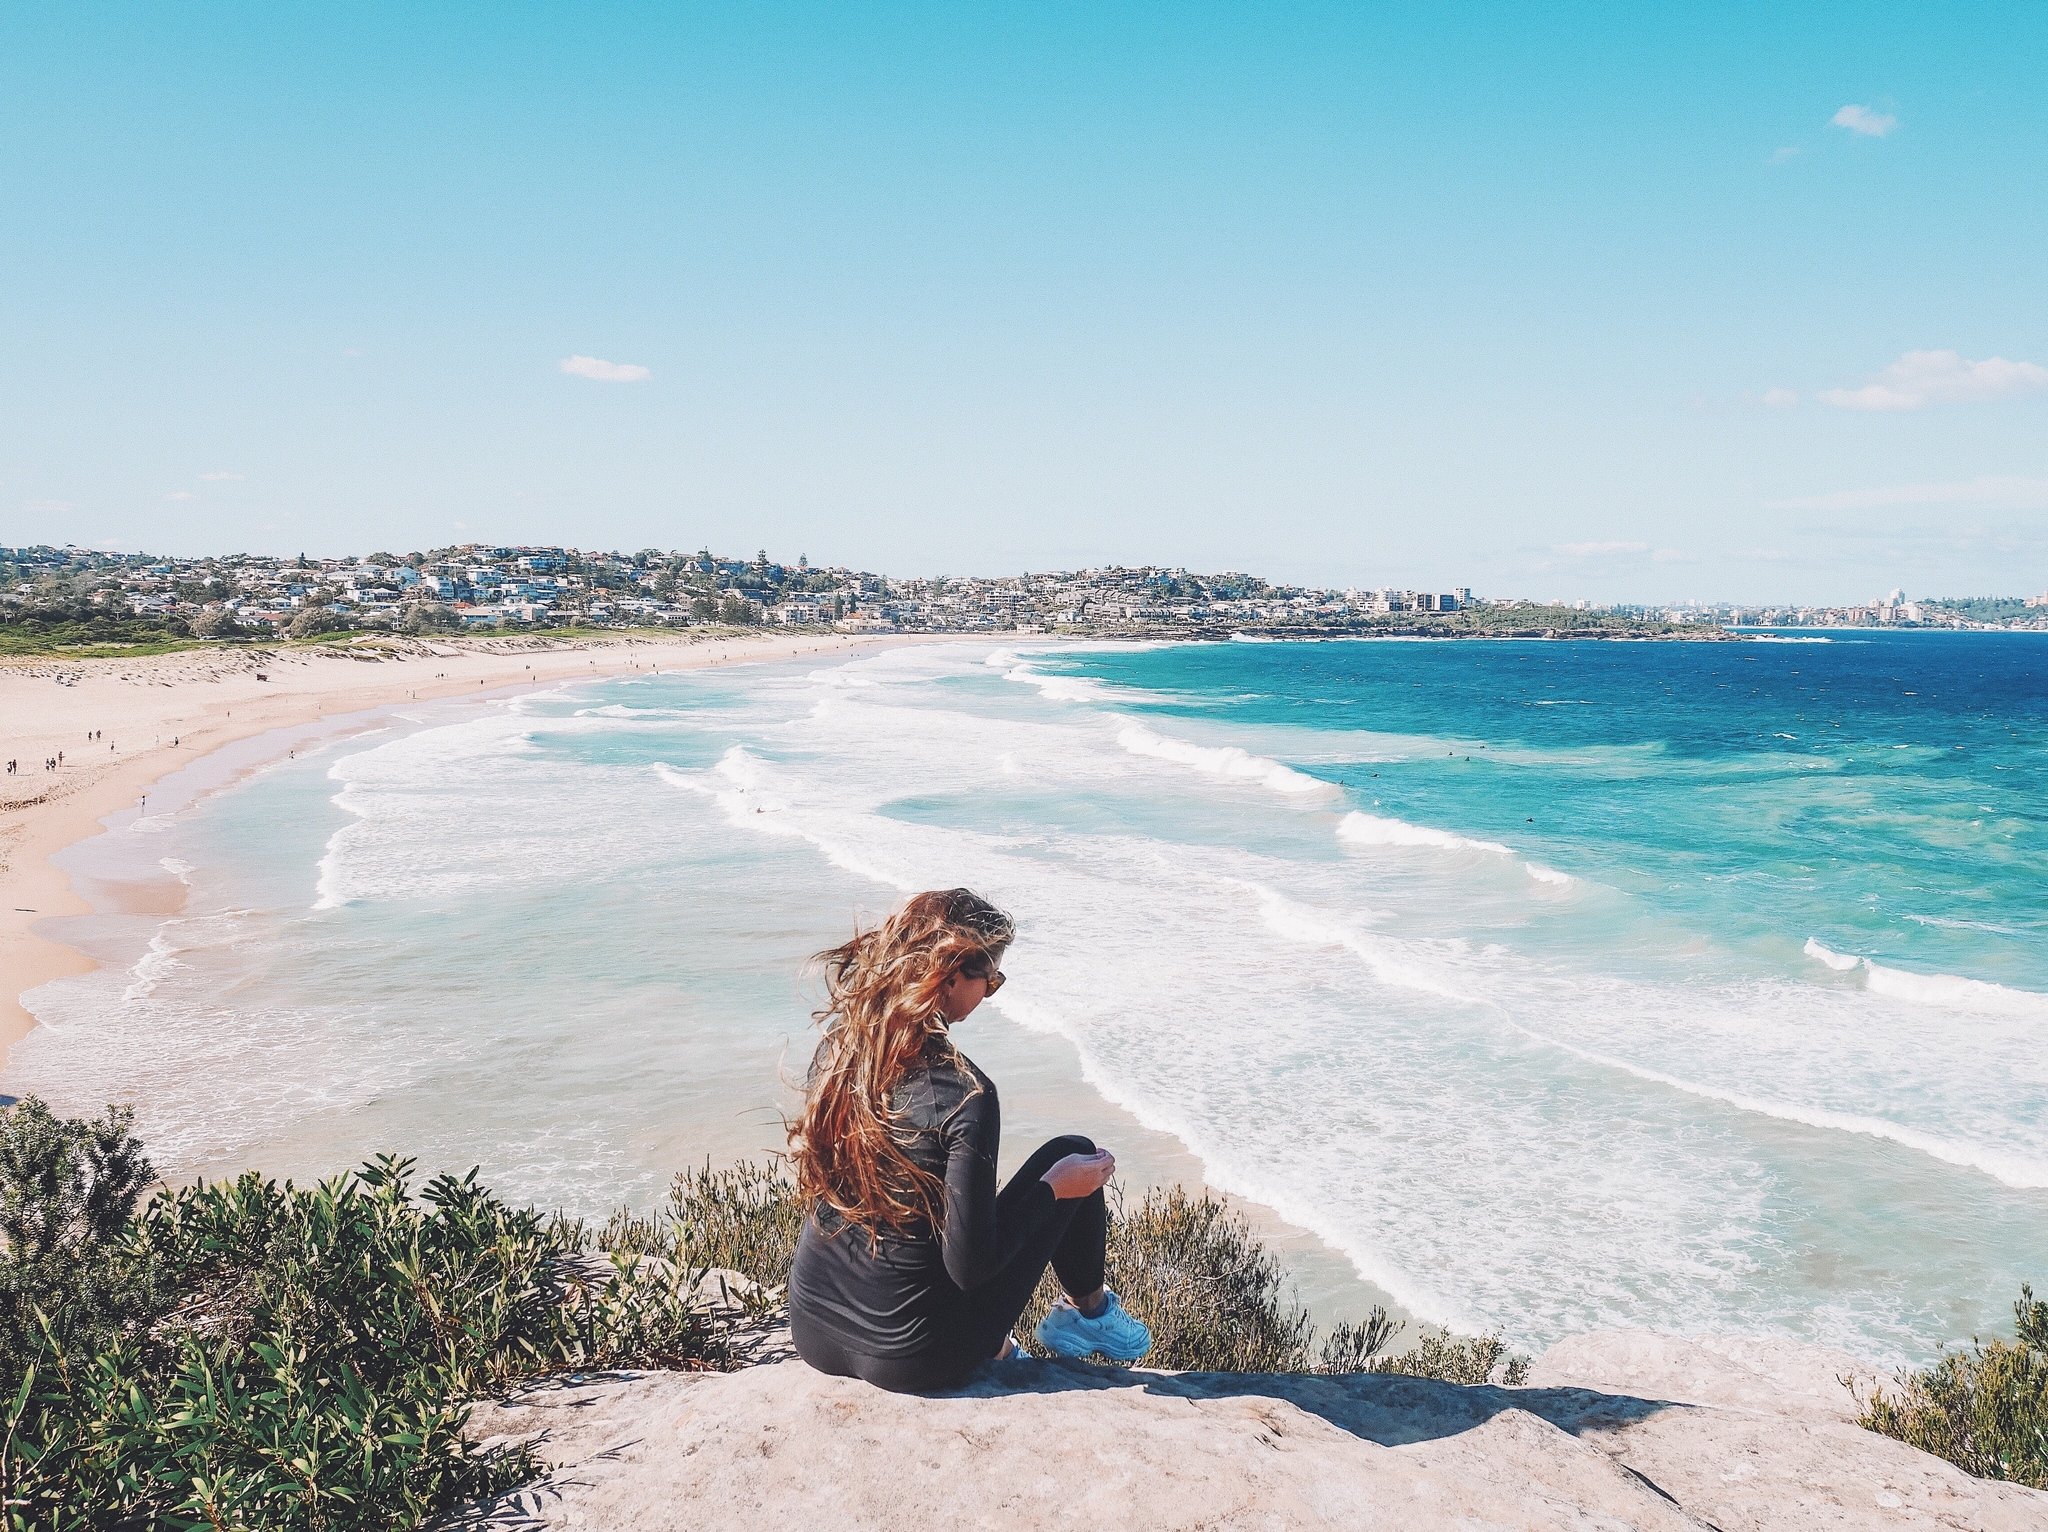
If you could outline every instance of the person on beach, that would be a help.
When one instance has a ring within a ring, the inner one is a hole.
[[[1108,1213],[1103,1188],[1115,1169],[1114,1157],[1079,1135],[1058,1136],[1039,1147],[998,1192],[999,1101],[994,1084],[954,1045],[950,1032],[1005,982],[999,964],[1015,933],[1010,917],[966,889],[916,894],[885,922],[820,955],[828,1000],[817,1016],[823,1031],[789,1141],[799,1195],[808,1205],[788,1286],[791,1334],[799,1356],[822,1373],[856,1377],[891,1391],[920,1392],[956,1387],[980,1364],[1016,1353],[1011,1333],[1049,1263],[1065,1295],[1034,1332],[1056,1354],[1135,1362],[1151,1348],[1150,1332],[1104,1284]]]

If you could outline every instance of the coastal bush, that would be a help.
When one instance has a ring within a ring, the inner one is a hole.
[[[1511,1387],[1525,1383],[1531,1360],[1526,1356],[1511,1353],[1505,1339],[1497,1334],[1480,1337],[1467,1336],[1432,1326],[1420,1329],[1415,1342],[1407,1351],[1372,1359],[1365,1370],[1427,1378],[1462,1384],[1503,1383]],[[1383,1311],[1374,1310],[1383,1319]]]
[[[738,1272],[768,1290],[785,1285],[805,1213],[786,1169],[779,1160],[766,1163],[742,1162],[716,1172],[707,1165],[675,1176],[664,1213],[651,1219],[622,1210],[615,1213],[596,1238],[599,1248],[625,1255],[648,1255],[703,1268],[722,1268]]]
[[[1177,1187],[1149,1189],[1135,1210],[1118,1204],[1110,1218],[1109,1277],[1123,1298],[1153,1328],[1155,1344],[1146,1365],[1182,1370],[1243,1371],[1393,1372],[1463,1383],[1522,1382],[1529,1359],[1512,1355],[1501,1336],[1467,1337],[1427,1327],[1408,1351],[1387,1354],[1402,1327],[1377,1306],[1364,1321],[1340,1323],[1320,1337],[1304,1308],[1290,1298],[1284,1270],[1238,1212],[1212,1193],[1194,1195]],[[732,1269],[773,1290],[785,1285],[804,1215],[792,1181],[780,1164],[748,1163],[713,1172],[708,1166],[676,1176],[664,1218],[650,1219],[618,1212],[598,1237],[601,1247]],[[1030,1333],[1060,1292],[1048,1273],[1017,1330],[1027,1349],[1042,1355]]]
[[[1460,1383],[1522,1382],[1529,1359],[1511,1355],[1502,1336],[1467,1337],[1428,1327],[1408,1352],[1385,1354],[1403,1327],[1376,1305],[1364,1321],[1340,1323],[1320,1338],[1305,1309],[1290,1296],[1280,1262],[1258,1239],[1243,1216],[1211,1192],[1195,1196],[1177,1187],[1148,1189],[1135,1211],[1119,1205],[1112,1210],[1108,1256],[1109,1281],[1124,1302],[1152,1329],[1154,1343],[1145,1365],[1176,1370],[1244,1372],[1390,1372]],[[1061,1292],[1048,1272],[1019,1326],[1019,1339],[1033,1354],[1043,1354],[1030,1332]]]
[[[2031,1287],[2024,1286],[2015,1305],[2015,1340],[1974,1341],[1967,1351],[1948,1352],[1927,1369],[1900,1376],[1895,1394],[1876,1387],[1863,1405],[1862,1425],[1934,1454],[1979,1477],[2010,1480],[2039,1489],[2048,1489],[2048,1303],[2034,1298]]]
[[[385,1157],[308,1190],[250,1175],[163,1192],[134,1208],[145,1165],[123,1119],[59,1124],[31,1100],[0,1119],[1,1290],[19,1295],[27,1316],[0,1364],[0,1528],[327,1528],[413,1526],[456,1503],[530,1478],[531,1464],[520,1451],[475,1451],[460,1436],[471,1397],[519,1378],[575,1367],[726,1365],[726,1327],[695,1302],[695,1271],[681,1265],[594,1254],[575,1226],[500,1202],[470,1176],[434,1178],[413,1195],[411,1161]]]
[[[199,639],[226,639],[245,636],[248,631],[232,611],[225,608],[205,610],[190,619],[189,630],[192,636]]]
[[[110,1109],[97,1121],[58,1119],[38,1100],[31,1097],[0,1117],[0,1393],[17,1386],[37,1349],[44,1328],[66,1345],[98,1346],[113,1340],[126,1318],[149,1305],[149,1274],[99,1257],[122,1237],[143,1191],[156,1179],[154,1170],[130,1131],[131,1113]]]
[[[344,619],[327,605],[308,605],[297,611],[286,626],[286,635],[292,638],[309,638],[344,630],[346,626]]]
[[[134,615],[82,598],[78,599],[41,599],[7,611],[0,621],[0,655],[30,655],[60,652],[71,654],[156,652],[189,646],[187,623],[174,617]]]
[[[1240,1372],[1301,1370],[1306,1364],[1314,1332],[1305,1308],[1288,1300],[1284,1274],[1276,1258],[1257,1240],[1242,1217],[1213,1195],[1190,1196],[1183,1188],[1149,1189],[1136,1209],[1112,1208],[1108,1255],[1109,1280],[1128,1307],[1151,1327],[1154,1343],[1145,1365],[1171,1369]],[[1035,1354],[1043,1355],[1031,1332],[1061,1292],[1048,1272],[1017,1330],[1019,1341]]]

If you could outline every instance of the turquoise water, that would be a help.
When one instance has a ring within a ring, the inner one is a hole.
[[[680,1157],[773,1141],[777,1072],[801,1065],[807,994],[798,961],[910,888],[969,883],[1014,909],[1023,931],[998,1005],[1010,1024],[1077,1053],[1092,1086],[1199,1157],[1212,1182],[1277,1208],[1417,1313],[1536,1345],[1596,1325],[1786,1333],[1897,1360],[2001,1323],[2021,1280],[2048,1281],[2048,641],[2028,635],[1870,634],[1717,644],[1361,643],[1116,647],[938,644],[833,664],[627,678],[465,711],[420,709],[128,834],[192,885],[191,906],[132,965],[38,991],[39,1031],[4,1082],[73,1102],[132,1096],[166,1163],[188,1170],[332,1168],[335,1153],[404,1144],[435,1164],[481,1162],[512,1194],[589,1210],[653,1197]]]

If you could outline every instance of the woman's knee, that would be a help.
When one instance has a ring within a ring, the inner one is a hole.
[[[1093,1141],[1085,1136],[1076,1134],[1064,1134],[1049,1140],[1042,1146],[1041,1153],[1053,1154],[1060,1157],[1071,1154],[1092,1155],[1097,1151]]]

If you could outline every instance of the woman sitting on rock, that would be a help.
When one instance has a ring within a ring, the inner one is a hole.
[[[1114,1157],[1079,1135],[1054,1138],[1037,1149],[999,1192],[996,1185],[1000,1116],[996,1086],[953,1045],[950,1032],[1005,982],[999,964],[1015,932],[1009,917],[966,889],[917,894],[884,923],[821,955],[828,987],[819,1045],[790,1143],[799,1192],[809,1205],[789,1284],[791,1327],[797,1352],[814,1368],[901,1392],[957,1386],[979,1363],[1015,1354],[1012,1330],[1049,1263],[1067,1296],[1037,1327],[1038,1340],[1056,1354],[1136,1361],[1151,1347],[1150,1333],[1104,1285],[1107,1217],[1103,1188],[1114,1170]]]

